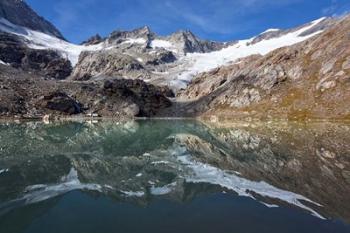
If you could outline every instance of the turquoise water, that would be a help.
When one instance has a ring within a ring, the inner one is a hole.
[[[350,232],[350,125],[339,123],[297,123],[275,122],[249,123],[233,122],[206,123],[194,121],[160,121],[100,122],[66,122],[46,124],[40,122],[0,123],[0,232],[8,233],[27,232],[33,233],[68,232],[205,232],[294,232]]]

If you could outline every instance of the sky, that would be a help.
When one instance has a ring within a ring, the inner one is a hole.
[[[96,33],[105,36],[115,30],[130,30],[147,25],[155,32],[160,35],[167,35],[182,29],[190,30],[203,39],[219,41],[228,41],[249,38],[271,28],[290,28],[306,23],[324,16],[336,16],[350,12],[350,0],[44,0],[25,0],[37,13],[50,21],[62,32],[66,39],[75,43],[80,43]]]

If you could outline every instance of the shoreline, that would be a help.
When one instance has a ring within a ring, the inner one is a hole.
[[[281,122],[294,122],[315,123],[319,122],[342,123],[350,123],[350,119],[344,118],[319,118],[299,119],[277,118],[254,118],[250,117],[244,118],[222,117],[218,116],[204,117],[132,117],[128,118],[110,117],[85,117],[81,116],[77,117],[61,116],[55,116],[47,120],[41,117],[34,117],[30,118],[26,117],[0,117],[0,123],[13,122],[38,122],[51,123],[58,122],[75,121],[96,122],[105,121],[116,121],[120,122],[135,121],[153,121],[151,120],[160,121],[199,121],[215,123],[224,122],[240,122],[249,123],[262,122],[266,123]]]

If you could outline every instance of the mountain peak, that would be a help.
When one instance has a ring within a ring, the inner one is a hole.
[[[109,35],[108,40],[112,41],[120,39],[135,38],[143,38],[147,40],[151,39],[151,38],[155,37],[155,35],[148,26],[145,26],[138,28],[131,31],[119,30],[117,30],[113,32]]]
[[[187,29],[185,30],[179,30],[172,34],[171,37],[186,37],[197,38],[192,31],[191,31]]]
[[[25,1],[21,0],[0,0],[0,17],[4,18],[10,22],[17,25],[22,26],[38,31],[50,34],[61,39],[65,39],[64,38],[58,29],[49,22],[42,17],[36,14],[28,5]]]
[[[152,33],[152,32],[149,26],[146,25],[137,29],[135,29],[141,31],[145,33]]]
[[[104,39],[98,34],[97,34],[82,42],[81,45],[95,45],[102,42]]]

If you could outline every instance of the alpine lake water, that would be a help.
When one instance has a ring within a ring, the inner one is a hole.
[[[132,233],[144,232],[161,233],[183,232],[200,233],[330,233],[350,233],[350,124],[335,122],[204,122],[188,120],[146,120],[119,122],[105,120],[100,122],[80,121],[44,123],[40,122],[0,122],[0,233],[98,233],[109,232]]]

